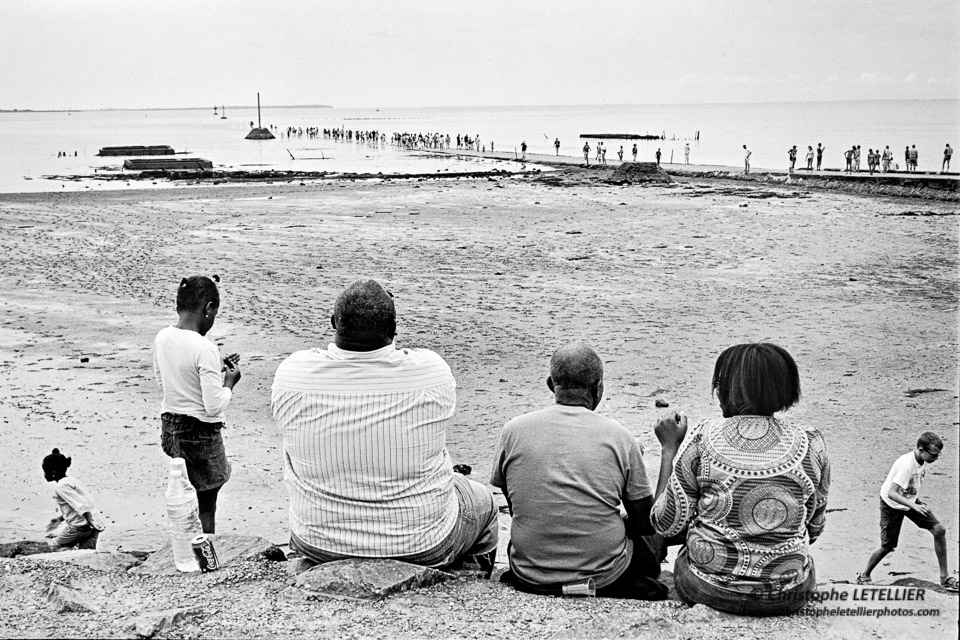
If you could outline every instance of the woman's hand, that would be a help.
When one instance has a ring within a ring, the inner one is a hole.
[[[663,449],[676,452],[686,435],[688,422],[686,415],[682,412],[676,413],[674,412],[662,417],[655,426],[654,431]]]

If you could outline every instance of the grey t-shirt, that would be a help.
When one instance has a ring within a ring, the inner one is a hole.
[[[525,582],[536,584],[565,584],[593,578],[598,588],[608,585],[618,578],[628,566],[632,553],[632,541],[627,538],[619,506],[623,500],[637,500],[653,495],[639,448],[633,435],[616,421],[597,414],[584,407],[554,406],[522,415],[508,422],[504,427],[494,462],[490,483],[505,490],[513,509],[509,558],[512,571]]]

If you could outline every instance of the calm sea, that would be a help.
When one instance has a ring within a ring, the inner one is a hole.
[[[960,100],[890,101],[744,104],[573,106],[540,107],[331,109],[299,107],[263,108],[263,126],[337,128],[391,132],[436,132],[477,136],[485,146],[493,142],[497,151],[514,151],[525,140],[531,153],[554,153],[553,140],[560,138],[562,155],[580,156],[582,133],[661,134],[668,139],[638,142],[638,160],[651,160],[660,147],[664,162],[683,162],[683,144],[691,145],[691,164],[741,165],[743,144],[751,148],[753,168],[785,169],[789,146],[797,144],[801,163],[807,146],[825,145],[825,167],[842,167],[844,149],[858,143],[865,150],[889,145],[901,163],[905,145],[917,145],[920,170],[939,170],[944,144],[960,145]],[[226,120],[210,109],[0,113],[0,193],[31,191],[144,188],[150,183],[52,180],[43,176],[83,174],[118,170],[122,159],[96,157],[103,146],[165,144],[213,162],[216,168],[259,170],[271,169],[369,173],[427,173],[498,168],[515,171],[516,164],[486,160],[437,158],[395,149],[304,136],[265,141],[248,141],[243,138],[257,119],[256,107],[227,107]],[[621,143],[627,158],[633,142],[608,140],[608,161],[613,160]],[[170,185],[160,180],[157,189]]]

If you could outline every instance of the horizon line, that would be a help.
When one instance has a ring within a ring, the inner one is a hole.
[[[731,101],[707,102],[656,102],[634,103],[579,103],[557,104],[513,104],[491,105],[432,105],[410,106],[357,106],[337,107],[325,104],[307,104],[261,105],[260,109],[301,108],[376,110],[387,109],[486,109],[509,108],[587,107],[667,106],[740,105],[789,104],[821,104],[867,102],[909,102],[956,101],[960,99],[955,97],[941,97],[939,98],[886,98],[864,99],[808,100],[791,100],[735,102]],[[210,110],[210,106],[178,106],[176,107],[125,107],[69,108],[45,108],[41,109],[23,108],[0,108],[0,113],[56,113],[122,111],[167,111]],[[256,109],[258,105],[213,105],[217,109],[228,107],[232,109]]]

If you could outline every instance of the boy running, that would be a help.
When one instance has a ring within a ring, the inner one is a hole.
[[[918,499],[919,488],[925,474],[924,464],[931,464],[939,458],[943,445],[942,440],[934,432],[925,432],[918,439],[916,449],[899,457],[894,463],[880,489],[880,546],[871,554],[864,571],[857,576],[857,584],[871,584],[871,573],[881,560],[896,549],[904,516],[908,518],[919,527],[930,531],[934,538],[934,548],[939,564],[941,586],[950,591],[958,591],[958,579],[949,574],[946,544],[946,530],[929,507]]]

